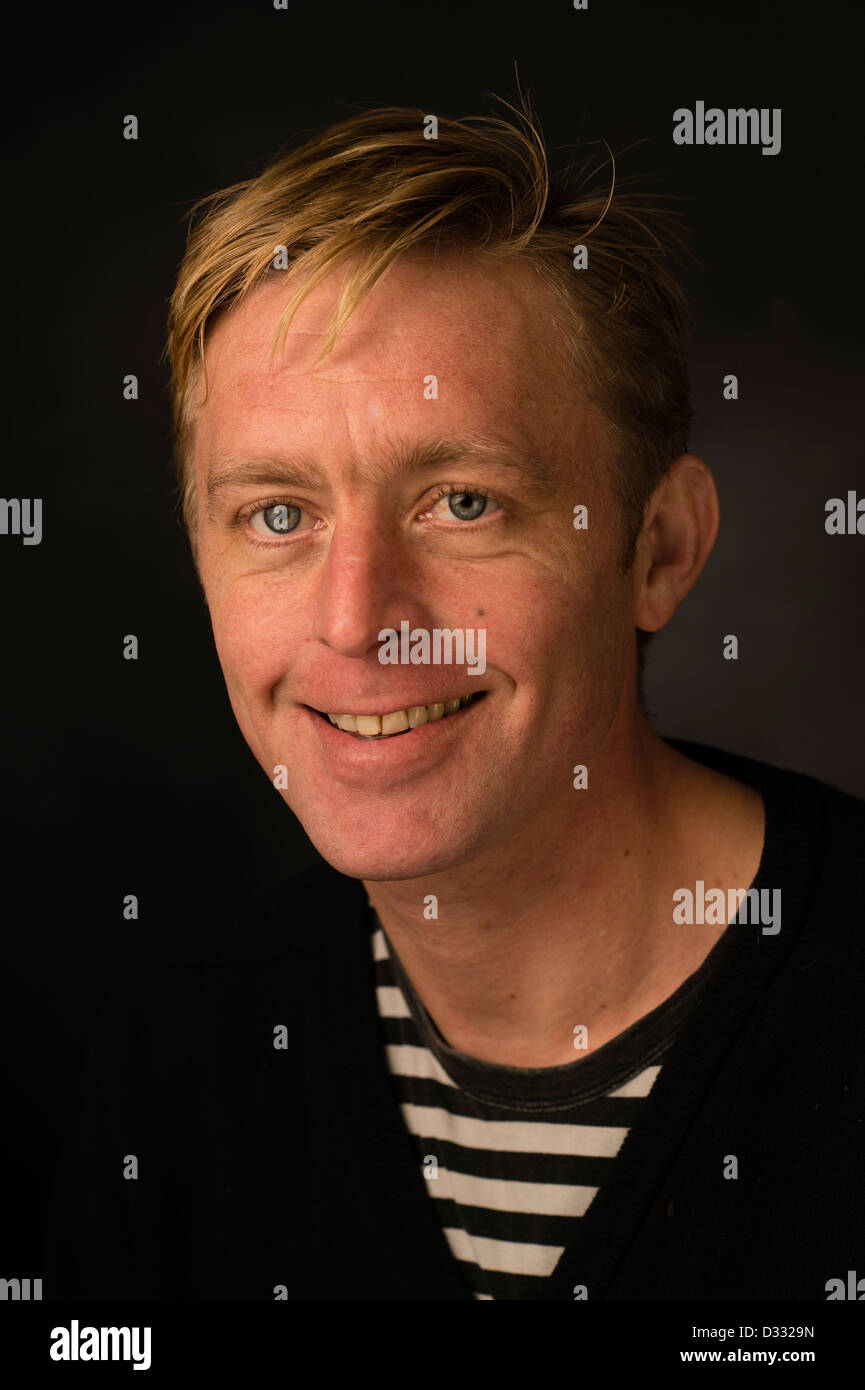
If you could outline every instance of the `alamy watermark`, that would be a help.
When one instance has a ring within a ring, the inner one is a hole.
[[[0,1301],[42,1301],[42,1278],[17,1278],[0,1278]]]
[[[673,114],[673,142],[679,145],[762,145],[762,155],[777,155],[781,148],[781,108],[731,108],[726,110],[712,107],[707,109],[704,101],[697,101],[693,112],[687,108],[677,108]]]
[[[381,664],[404,664],[465,665],[469,674],[480,675],[486,671],[486,632],[485,628],[471,629],[411,629],[410,622],[403,620],[398,634],[392,627],[379,630],[378,639],[381,645],[377,656]]]
[[[732,922],[738,917],[742,923],[762,923],[762,934],[776,935],[781,929],[781,889],[727,889],[715,888],[705,892],[705,882],[697,879],[694,892],[687,888],[677,889],[673,894],[673,921],[678,924],[719,925]]]
[[[42,498],[0,498],[0,534],[21,536],[23,545],[37,545],[41,543],[42,535]]]
[[[77,1319],[72,1319],[70,1327],[58,1326],[51,1330],[50,1358],[56,1361],[133,1361],[133,1370],[148,1370],[151,1365],[151,1339],[152,1329],[148,1327],[110,1327],[80,1326]]]

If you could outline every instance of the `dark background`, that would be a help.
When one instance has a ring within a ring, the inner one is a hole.
[[[714,469],[722,501],[722,534],[698,586],[648,654],[647,694],[657,729],[808,773],[864,796],[861,614],[864,537],[825,535],[825,500],[865,486],[861,457],[861,241],[855,206],[861,174],[861,19],[848,4],[641,4],[594,0],[580,13],[566,0],[514,5],[496,3],[323,5],[313,13],[248,3],[225,7],[198,4],[40,10],[10,48],[4,321],[9,348],[3,496],[44,498],[42,545],[0,536],[4,586],[4,783],[7,803],[4,1052],[15,1057],[11,1113],[23,1250],[30,1234],[27,1182],[35,1184],[59,1124],[76,1048],[94,1008],[111,990],[117,958],[266,952],[274,944],[255,902],[284,893],[289,921],[291,875],[318,858],[243,741],[231,714],[187,544],[175,512],[164,340],[167,305],[185,241],[182,215],[198,196],[257,173],[275,154],[318,128],[372,105],[410,104],[442,118],[495,112],[489,93],[516,99],[515,62],[558,168],[572,159],[575,141],[605,139],[620,154],[619,174],[651,174],[656,191],[683,196],[700,265],[686,275],[698,312],[692,350],[695,422],[691,445]],[[758,147],[674,147],[671,113],[700,99],[708,105],[783,108],[781,153],[765,157]],[[139,636],[140,660],[122,660],[124,634]],[[122,897],[139,895],[139,921],[123,921]],[[741,399],[723,401],[722,377],[737,374]],[[724,634],[739,635],[739,661],[722,659]],[[123,401],[125,374],[138,375],[140,400]],[[122,139],[123,116],[138,115],[139,140]]]

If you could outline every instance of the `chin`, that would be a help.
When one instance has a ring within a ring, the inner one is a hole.
[[[415,837],[415,843],[407,844],[405,830],[395,825],[391,837],[380,833],[370,837],[366,830],[350,829],[343,835],[335,834],[333,825],[323,825],[314,818],[304,819],[299,817],[306,833],[316,850],[334,869],[348,877],[373,881],[392,881],[417,879],[454,868],[466,862],[470,855],[465,840],[451,839],[447,845],[436,839],[433,829],[427,829],[424,837]]]

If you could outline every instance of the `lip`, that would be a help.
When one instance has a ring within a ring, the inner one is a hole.
[[[362,738],[338,729],[327,718],[306,705],[299,706],[299,713],[314,738],[318,739],[325,759],[334,771],[360,771],[368,773],[381,769],[388,774],[398,770],[420,769],[446,754],[448,749],[478,717],[478,712],[486,703],[489,692],[485,690],[483,699],[476,700],[449,716],[390,737]],[[381,706],[370,712],[380,713]]]

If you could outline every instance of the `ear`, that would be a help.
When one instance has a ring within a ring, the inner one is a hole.
[[[634,568],[635,584],[635,627],[647,631],[656,631],[665,626],[697,580],[714,545],[720,522],[720,507],[714,478],[703,460],[694,455],[685,454],[677,458],[650,498],[638,542]]]

